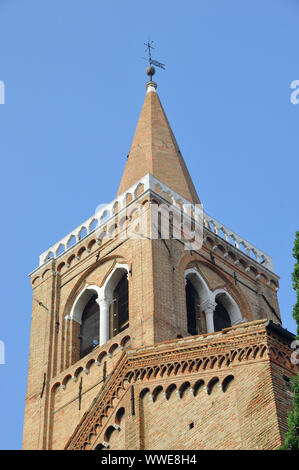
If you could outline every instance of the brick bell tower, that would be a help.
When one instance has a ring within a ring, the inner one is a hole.
[[[286,426],[286,416],[293,403],[288,380],[297,372],[291,360],[293,335],[282,328],[277,297],[278,277],[274,272],[271,258],[208,214],[203,212],[203,242],[199,249],[187,249],[183,239],[160,236],[131,236],[139,231],[136,207],[142,207],[145,220],[149,219],[154,205],[182,211],[188,206],[193,221],[195,206],[200,206],[199,198],[158,96],[156,83],[151,80],[146,84],[146,95],[117,196],[113,201],[56,243],[40,256],[39,266],[30,274],[33,294],[30,353],[23,442],[23,449],[276,449],[281,443]]]

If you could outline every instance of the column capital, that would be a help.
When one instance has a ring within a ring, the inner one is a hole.
[[[201,303],[201,307],[205,312],[207,314],[213,314],[214,310],[215,310],[216,306],[217,305],[215,301],[209,299]]]
[[[96,298],[96,301],[100,307],[102,305],[110,305],[112,303],[112,299],[111,299],[107,297],[102,297],[100,298]]]

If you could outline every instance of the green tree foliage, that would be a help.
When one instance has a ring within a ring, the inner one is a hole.
[[[283,445],[280,449],[285,450],[299,450],[299,373],[291,380],[291,386],[293,394],[294,411],[288,415],[288,431],[285,437],[285,441]],[[299,340],[299,230],[296,234],[293,252],[293,255],[296,260],[293,275],[293,287],[296,292],[297,300],[293,310],[293,316],[296,322],[297,326],[297,334],[296,339]]]
[[[297,297],[297,301],[294,307],[293,314],[293,316],[297,324],[297,340],[299,340],[299,232],[296,232],[295,245],[294,243],[293,256],[295,257],[296,261],[293,274],[293,288],[295,289]]]

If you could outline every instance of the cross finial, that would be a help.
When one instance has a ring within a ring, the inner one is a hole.
[[[151,49],[154,49],[153,45],[152,47],[153,41],[148,40],[146,44],[145,42],[144,45],[146,45],[146,49],[145,52],[148,51],[149,61],[149,65],[153,64],[152,63],[151,54]]]

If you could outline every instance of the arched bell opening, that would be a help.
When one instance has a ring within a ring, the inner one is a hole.
[[[222,329],[230,327],[243,321],[241,313],[236,303],[232,297],[226,292],[221,292],[216,293],[215,298],[215,302],[216,304],[213,316],[214,324],[214,331],[221,331]]]
[[[125,271],[124,273],[118,282],[113,292],[113,298],[111,306],[110,323],[110,336],[112,337],[120,333],[129,327],[129,306],[128,283],[127,274]]]
[[[85,288],[77,297],[72,306],[70,314],[65,318],[72,321],[71,328],[71,342],[74,361],[78,360],[88,354],[95,347],[99,344],[100,332],[100,311],[98,302],[97,302],[100,291],[99,287],[95,285],[85,287]]]
[[[186,297],[187,319],[187,330],[190,335],[197,335],[200,329],[200,325],[198,324],[200,320],[199,315],[199,297],[197,292],[190,279],[186,279]]]
[[[225,294],[222,294],[216,298],[216,306],[214,312],[213,321],[214,319],[214,331],[220,331],[224,328],[230,327],[231,326],[231,322],[229,314],[220,298]]]
[[[206,332],[206,324],[203,309],[202,311],[201,304],[203,303],[203,299],[205,299],[205,292],[200,284],[198,278],[191,274],[186,277],[185,291],[186,295],[187,326],[187,330],[190,335],[195,335],[202,334]]]
[[[87,302],[83,310],[81,321],[79,338],[80,340],[80,358],[84,357],[93,350],[93,348],[99,344],[99,332],[100,328],[99,321],[99,306],[96,300],[97,298],[97,294],[94,294]]]

